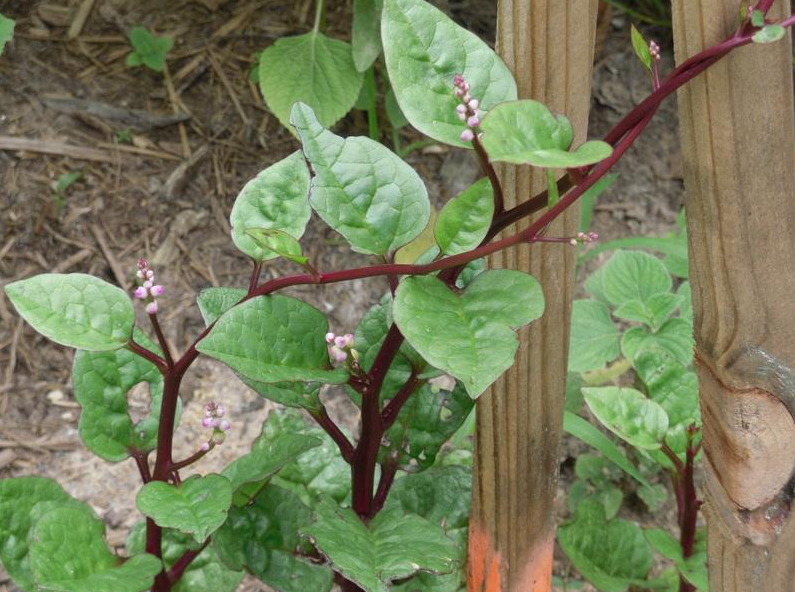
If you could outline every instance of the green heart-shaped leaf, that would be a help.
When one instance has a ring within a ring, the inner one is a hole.
[[[280,230],[256,228],[251,228],[245,232],[265,251],[283,257],[300,265],[304,265],[308,262],[308,258],[303,255],[301,246],[298,240],[285,232]]]
[[[29,535],[38,518],[55,508],[66,506],[80,507],[90,512],[88,506],[70,497],[56,481],[42,477],[18,477],[0,479],[0,559],[6,571],[17,586],[26,591],[36,589],[29,564],[29,549],[28,545]]]
[[[302,141],[305,157],[310,161],[315,175],[311,183],[310,204],[323,220],[344,237],[355,251],[368,254],[385,255],[408,243],[422,232],[429,220],[430,204],[424,184],[415,171],[400,158],[380,143],[364,137],[341,138],[323,127],[310,107],[299,102],[293,108],[290,120]]]
[[[664,409],[657,403],[646,397],[636,389],[615,387],[582,388],[585,400],[591,410],[603,425],[636,448],[647,450],[655,450],[660,448],[668,431],[669,419]]]
[[[247,290],[240,288],[218,287],[205,288],[200,292],[197,299],[197,303],[206,325],[209,325],[213,323],[246,296]]]
[[[395,322],[408,341],[429,363],[462,381],[470,396],[476,398],[513,363],[519,340],[513,330],[536,319],[543,313],[544,299],[540,285],[532,276],[513,270],[491,270],[478,275],[467,287],[461,295],[456,294],[435,276],[408,277],[401,282],[396,293],[393,312]]]
[[[316,30],[302,35],[279,38],[259,56],[259,78],[260,88],[269,108],[284,126],[290,129],[290,113],[294,103],[301,102],[312,107],[323,124],[330,127],[353,107],[362,86],[363,74],[357,71],[354,63],[350,44],[340,40],[329,38]]]
[[[109,590],[116,592],[142,592],[151,586],[155,576],[162,568],[160,560],[149,554],[138,555],[123,562],[109,550],[104,540],[104,523],[85,510],[68,507],[51,510],[37,521],[30,538],[30,565],[38,590],[57,592],[93,592]]]
[[[337,571],[369,592],[388,592],[390,581],[407,577],[420,570],[441,573],[452,571],[458,553],[452,540],[446,537],[442,528],[417,515],[404,513],[397,507],[382,510],[368,525],[364,524],[352,510],[342,508],[328,498],[322,498],[316,509],[317,521],[312,525],[303,529],[304,533],[310,536],[321,553],[326,556]]]
[[[610,145],[600,141],[590,141],[583,144],[573,151],[569,151],[573,137],[573,131],[570,122],[562,115],[554,116],[546,106],[534,100],[522,100],[504,103],[497,106],[482,120],[481,127],[483,132],[482,142],[491,160],[549,168],[574,168],[596,163],[610,156],[612,152]]]
[[[123,290],[97,278],[86,274],[44,274],[5,285],[5,292],[21,316],[38,332],[61,345],[91,351],[107,351],[121,348],[129,342],[134,324],[134,312],[131,300]]]
[[[611,320],[609,310],[605,304],[592,300],[576,300],[573,304],[571,322],[571,331],[569,351],[569,371],[580,373],[603,368],[606,364],[615,360],[619,353],[619,333],[617,328]]]
[[[290,297],[275,295],[254,298],[232,308],[218,320],[208,336],[199,342],[197,349],[202,353],[226,363],[234,370],[253,380],[272,383],[290,381],[341,384],[347,382],[347,373],[343,368],[332,369],[329,362],[325,335],[328,330],[327,321],[320,311],[301,301]]]
[[[661,293],[667,293],[671,290],[672,281],[669,273],[660,259],[650,254],[639,251],[626,251],[620,250],[615,253],[603,267],[603,277],[604,295],[610,303],[616,306],[620,306],[629,301],[636,300],[648,305],[651,299]]]
[[[626,331],[621,339],[621,350],[624,356],[633,363],[637,356],[644,351],[654,349],[662,349],[668,351],[681,365],[688,366],[692,362],[694,344],[692,323],[682,318],[672,318],[665,322],[655,333],[644,327],[634,327]]]
[[[198,542],[202,542],[224,522],[232,502],[232,487],[228,478],[215,474],[203,476],[194,475],[184,481],[179,486],[159,481],[150,481],[139,492],[136,499],[136,504],[140,512],[151,518],[161,527],[173,528],[190,535]]]
[[[281,433],[278,439],[271,438],[271,433],[267,429],[268,423],[275,420],[275,414],[271,414],[264,424],[262,433],[253,443],[250,452],[238,458],[224,468],[222,474],[230,481],[233,492],[238,490],[245,483],[258,482],[268,478],[275,474],[288,463],[294,460],[305,452],[322,444],[322,440],[307,434],[299,433]]]
[[[230,215],[233,242],[238,249],[256,261],[262,261],[272,259],[281,255],[277,250],[262,244],[249,234],[250,229],[264,229],[283,232],[296,240],[302,236],[311,214],[311,210],[308,202],[310,175],[301,152],[297,151],[286,158],[268,167],[246,184],[238,195]]]
[[[80,437],[87,448],[102,458],[111,462],[119,462],[129,457],[131,451],[147,452],[156,448],[163,383],[162,375],[152,363],[125,348],[109,352],[90,352],[78,350],[75,355],[72,374],[75,398],[82,408],[79,426]],[[140,382],[148,385],[150,400],[150,415],[134,424],[128,412],[128,392]],[[136,330],[136,342],[150,350],[159,353],[158,349],[140,332]]]
[[[295,554],[297,549],[301,549],[307,544],[299,537],[299,530],[311,524],[312,512],[295,494],[270,484],[253,501],[244,507],[232,509],[226,522],[213,536],[213,545],[224,563],[234,570],[244,570],[254,575],[269,586],[281,592],[326,592],[332,587],[333,573],[330,567],[303,560]]]
[[[456,114],[456,107],[460,101],[454,94],[453,77],[460,73],[470,85],[472,97],[479,99],[479,113],[482,117],[499,103],[517,99],[517,88],[511,72],[494,51],[473,33],[458,25],[442,12],[424,0],[385,0],[382,17],[382,37],[388,74],[399,106],[411,125],[429,137],[451,145],[471,148],[471,143],[462,142],[460,136],[465,127]]]
[[[585,500],[578,505],[574,520],[560,527],[558,531],[558,542],[578,571],[602,592],[625,592],[631,584],[645,589],[644,582],[653,564],[653,553],[640,528],[633,523],[620,519],[606,520],[604,508],[597,500]]]
[[[465,252],[476,248],[485,237],[490,227],[494,211],[494,200],[492,187],[488,179],[484,178],[469,187],[447,203],[439,213],[434,229],[435,239],[444,255],[452,255]]]

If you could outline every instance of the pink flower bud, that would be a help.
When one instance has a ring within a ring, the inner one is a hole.
[[[467,119],[467,114],[465,113],[458,113],[457,115],[459,119],[463,122],[465,122]]]
[[[137,266],[139,270],[146,270],[148,267],[148,263],[145,259],[141,258],[140,257],[137,263]]]
[[[165,291],[163,286],[159,285],[156,285],[152,286],[151,291],[152,296],[156,297],[161,296],[164,292]]]
[[[467,88],[467,92],[464,93],[462,97],[462,101],[465,103],[469,103],[470,102],[472,98],[470,94],[469,95],[468,90]]]
[[[347,353],[335,345],[329,348],[329,352],[333,360],[337,362],[344,362],[347,358]]]
[[[461,88],[456,88],[455,93],[456,96],[460,98],[461,97],[462,97],[467,93]]]
[[[136,277],[140,279],[144,279],[144,273],[140,270],[136,273]]]
[[[461,140],[465,142],[471,142],[474,138],[474,134],[471,129],[465,129],[461,134]]]
[[[335,334],[331,332],[329,332],[325,334],[325,339],[328,344],[332,344],[334,342],[335,338]]]
[[[154,276],[154,272],[150,269],[146,271],[146,275],[147,279],[152,280]]]
[[[346,347],[347,342],[345,337],[343,336],[338,336],[334,338],[334,343],[336,347],[341,349]]]
[[[467,113],[466,112],[467,108],[465,105],[461,104],[459,104],[458,106],[457,104],[456,110],[459,115]]]
[[[453,83],[454,81],[454,85],[458,86],[463,85],[465,81],[462,75],[460,74],[456,74],[455,73]]]
[[[204,417],[202,421],[202,425],[204,428],[208,428],[212,427],[213,418],[211,417]]]
[[[206,452],[210,450],[210,444],[209,442],[205,442],[200,446],[200,450],[203,452]]]
[[[147,289],[142,286],[139,286],[133,293],[136,298],[141,299],[145,299],[148,295]]]
[[[469,109],[476,112],[479,106],[479,101],[476,99],[471,99],[468,104]]]
[[[151,281],[148,280],[143,282],[143,286],[145,289],[149,289],[153,287],[153,285]]]
[[[218,404],[216,408],[216,416],[221,417],[223,417],[225,413],[225,409],[222,404]]]
[[[467,125],[470,127],[477,127],[479,124],[479,118],[475,115],[476,116],[472,116],[467,119]]]
[[[577,246],[578,244],[578,243],[577,239],[573,238],[569,241],[572,246]]]
[[[225,432],[230,430],[231,428],[231,424],[226,420],[222,420],[219,425],[220,429]]]
[[[347,334],[344,336],[346,348],[347,347],[349,347],[353,346],[354,342],[354,335],[352,334]]]
[[[158,307],[157,303],[153,301],[153,302],[148,303],[145,308],[146,312],[149,314],[153,314],[157,313],[158,309]]]
[[[218,419],[220,418],[214,417],[216,418],[212,418],[210,423],[213,428],[218,428],[220,425],[222,420]]]

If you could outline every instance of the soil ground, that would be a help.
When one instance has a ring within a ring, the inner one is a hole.
[[[248,79],[253,55],[281,36],[304,33],[311,27],[312,0],[209,0],[157,1],[97,0],[76,40],[66,40],[79,0],[0,1],[0,12],[17,20],[16,36],[0,60],[0,142],[9,137],[31,140],[29,150],[0,150],[0,285],[35,274],[54,271],[90,273],[128,288],[137,257],[147,256],[168,291],[160,302],[167,339],[181,351],[203,327],[194,299],[198,290],[209,285],[246,285],[249,266],[229,240],[228,213],[240,187],[260,170],[299,148],[295,140],[266,109],[257,88]],[[42,338],[20,320],[0,290],[0,478],[33,473],[57,478],[71,494],[90,503],[107,522],[109,543],[122,547],[127,529],[139,518],[133,504],[139,480],[132,461],[110,465],[86,452],[78,438],[79,407],[73,400],[70,372],[72,353]],[[672,228],[682,198],[675,104],[669,99],[638,143],[617,166],[621,177],[596,206],[593,229],[604,237],[662,233]],[[235,425],[226,443],[202,462],[201,471],[217,470],[247,449],[272,405],[241,385],[225,367],[200,359],[182,389],[185,410],[177,440],[177,457],[190,454],[203,439],[199,423],[204,401],[223,400]],[[647,94],[650,82],[630,50],[626,19],[614,15],[596,63],[590,135],[598,138]],[[434,145],[409,155],[438,206],[474,179],[478,170],[466,154]],[[386,287],[379,280],[293,291],[329,314],[332,330],[351,331],[365,308],[378,299]],[[168,60],[168,76],[124,66],[129,47],[125,32],[140,24],[177,40]],[[320,269],[364,264],[366,258],[346,250],[332,231],[314,220],[301,243]],[[494,38],[495,3],[489,0],[436,2],[467,27],[488,39]],[[326,33],[337,38],[349,38],[350,2],[329,0]],[[339,133],[367,135],[366,120],[354,111],[338,125]],[[563,445],[561,493],[569,477],[570,460],[581,448],[568,440]],[[53,188],[61,174],[78,171],[80,176],[59,201]],[[125,120],[96,113],[107,105],[136,111]],[[347,406],[333,410],[342,421],[352,424],[356,418]],[[47,154],[42,150],[57,143],[67,146],[65,155]],[[0,592],[16,591],[0,569]],[[264,270],[271,277],[292,271],[281,265]],[[131,402],[133,413],[146,409],[142,395]],[[246,580],[240,590],[265,590],[258,582]],[[177,111],[189,116],[179,123],[165,121]],[[664,48],[663,68],[670,67],[670,48]],[[404,130],[403,144],[420,138]]]

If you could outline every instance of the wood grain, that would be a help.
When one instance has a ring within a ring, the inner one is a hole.
[[[682,89],[678,95],[682,138],[691,275],[695,316],[695,333],[707,466],[705,507],[708,520],[710,579],[712,592],[795,591],[795,522],[789,514],[792,498],[792,476],[795,465],[795,372],[795,233],[795,137],[790,36],[768,46],[753,45],[738,50]],[[673,0],[676,59],[680,62],[733,32],[738,24],[737,0]],[[789,11],[789,2],[778,2],[768,16],[776,20]]]
[[[514,365],[478,402],[473,497],[470,528],[468,592],[544,592],[550,589],[555,520],[555,501],[558,472],[558,449],[562,426],[569,320],[574,282],[575,250],[563,245],[536,245],[506,252],[491,259],[491,266],[519,269],[533,274],[543,285],[547,308],[542,319],[521,332],[521,345]],[[520,97],[536,99],[570,118],[575,130],[575,144],[584,141],[587,127],[597,1],[561,2],[550,0],[501,0],[498,5],[498,51],[517,77]],[[543,174],[532,173],[529,167],[503,167],[499,170],[505,192],[506,208],[525,200],[546,187]],[[548,230],[551,237],[576,233],[578,211],[571,209]]]

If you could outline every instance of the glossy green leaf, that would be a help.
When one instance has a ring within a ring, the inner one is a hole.
[[[541,316],[544,306],[543,292],[535,278],[521,272],[509,270],[490,270],[477,276],[461,295],[454,293],[441,281],[433,276],[408,277],[401,282],[396,293],[394,305],[394,320],[407,340],[429,363],[462,381],[470,396],[476,398],[512,364],[519,343],[514,330]]]
[[[310,536],[321,553],[326,556],[335,569],[348,579],[355,582],[367,592],[388,592],[391,581],[407,577],[421,570],[438,573],[452,571],[458,553],[455,544],[444,533],[442,528],[417,515],[404,513],[398,508],[384,509],[366,526],[352,510],[341,507],[328,498],[323,498],[316,508],[317,520],[314,524],[303,529],[304,533]]]
[[[650,295],[646,301],[636,300],[628,300],[624,302],[614,310],[614,315],[621,319],[643,323],[649,326],[652,330],[656,330],[669,318],[684,300],[681,296],[666,292]]]
[[[619,333],[617,328],[611,320],[609,310],[605,304],[592,300],[575,300],[572,307],[571,328],[569,351],[569,371],[580,373],[603,368],[619,356]]]
[[[427,469],[433,465],[442,447],[464,423],[475,403],[460,383],[456,383],[452,392],[426,383],[412,394],[402,408],[393,426],[387,431],[386,438],[389,444],[387,455],[397,454],[397,461],[404,470],[415,472]]]
[[[490,160],[518,164],[530,164],[537,167],[556,168],[570,168],[579,167],[598,162],[610,156],[613,148],[601,141],[592,141],[586,142],[573,151],[569,151],[573,138],[573,130],[569,121],[562,115],[555,116],[544,104],[531,100],[521,100],[504,103],[496,107],[482,120],[481,127],[483,134],[481,140]]]
[[[273,430],[268,430],[268,423],[277,421],[277,414],[273,411],[263,425],[262,433],[252,444],[250,452],[236,459],[224,468],[222,475],[228,479],[234,492],[247,483],[259,482],[272,476],[287,464],[291,462],[307,451],[322,445],[322,439],[303,433],[278,432],[278,438],[274,438]]]
[[[256,261],[268,260],[283,255],[269,244],[263,245],[247,231],[254,229],[263,229],[281,231],[296,240],[302,236],[312,213],[308,201],[310,178],[309,172],[301,152],[297,151],[286,158],[266,168],[244,186],[238,195],[230,215],[230,223],[232,227],[232,239],[238,249]]]
[[[161,571],[161,562],[152,555],[142,554],[123,561],[109,550],[104,539],[104,523],[85,510],[67,507],[52,510],[39,519],[30,535],[30,567],[37,585],[37,590],[57,592],[93,592],[111,590],[115,592],[144,592],[152,585],[155,575]]]
[[[410,474],[397,480],[392,487],[386,504],[386,508],[398,507],[404,513],[419,515],[433,523],[441,526],[458,547],[458,557],[461,564],[465,562],[472,478],[470,469],[459,466],[437,466],[418,474]],[[400,592],[456,592],[465,587],[465,574],[461,568],[451,573],[438,575],[421,573],[402,585],[394,586],[393,590]]]
[[[365,137],[342,138],[324,128],[308,105],[298,103],[293,109],[290,121],[297,131],[303,145],[304,154],[311,163],[314,173],[311,185],[310,202],[313,208],[327,224],[345,237],[355,251],[368,254],[385,255],[408,243],[422,232],[429,220],[430,204],[424,184],[415,171],[396,155],[380,143]]]
[[[650,398],[659,404],[666,412],[669,418],[669,427],[696,425],[701,425],[698,391],[698,382],[696,374],[682,365],[666,350],[645,350],[636,357],[634,366],[639,378],[646,386]]]
[[[206,325],[212,324],[226,312],[246,296],[247,291],[244,289],[224,287],[211,287],[205,289],[200,292],[197,299],[197,303],[203,318]]]
[[[246,377],[260,382],[313,381],[339,384],[347,381],[347,374],[344,369],[332,369],[329,362],[325,335],[328,330],[328,324],[322,313],[313,307],[297,299],[278,295],[257,297],[235,307],[221,317],[207,337],[200,341],[197,348],[200,352],[223,362]]]
[[[625,456],[617,446],[591,423],[571,412],[565,410],[563,425],[564,430],[600,452],[608,459],[631,476],[643,486],[652,486],[649,482]]]
[[[615,387],[582,388],[586,402],[591,410],[603,425],[620,437],[637,448],[653,450],[660,448],[667,432],[669,423],[667,415],[661,406],[634,389]]]
[[[456,115],[456,107],[460,100],[454,95],[453,79],[455,74],[462,74],[471,87],[471,95],[479,100],[479,115],[483,116],[499,103],[517,99],[516,84],[510,71],[493,50],[474,34],[456,24],[445,14],[424,0],[385,0],[382,19],[382,37],[388,74],[400,108],[410,123],[417,129],[433,139],[456,146],[471,148],[471,143],[462,143],[460,136],[465,127]]]
[[[688,366],[692,362],[694,342],[692,324],[683,318],[672,318],[664,323],[657,332],[652,332],[643,327],[633,327],[625,332],[621,340],[621,351],[626,358],[633,362],[639,353],[651,349],[662,349],[670,352],[681,365]]]
[[[635,54],[646,69],[651,70],[652,66],[652,58],[648,44],[641,34],[633,24],[631,27],[631,41]]]
[[[173,38],[156,36],[144,27],[138,26],[131,29],[129,33],[129,38],[134,51],[127,56],[126,64],[132,67],[143,65],[152,70],[158,72],[163,72],[167,55],[173,46],[174,42]]]
[[[39,517],[55,508],[67,506],[81,507],[90,512],[88,506],[70,497],[56,481],[42,477],[17,477],[0,479],[0,559],[5,570],[17,586],[26,592],[34,591],[35,585],[29,564],[29,534]]]
[[[119,349],[111,352],[91,352],[78,350],[75,355],[72,373],[75,398],[82,408],[79,425],[80,437],[87,448],[105,460],[119,462],[129,457],[132,450],[147,452],[156,448],[158,427],[163,387],[163,376],[152,363],[127,349]],[[147,383],[150,400],[150,414],[134,424],[129,414],[127,397],[132,388],[141,383]],[[152,351],[160,351],[142,333],[136,332],[136,342]]]
[[[652,550],[644,538],[642,530],[633,523],[620,519],[606,520],[603,506],[595,500],[585,500],[578,506],[574,519],[558,528],[558,542],[577,570],[602,592],[625,592],[631,584],[642,588],[653,562]]]
[[[311,524],[312,511],[292,493],[284,489],[271,485],[262,490],[251,503],[244,507],[232,509],[225,523],[213,536],[213,545],[222,561],[231,569],[247,571],[278,592],[327,592],[331,588],[334,572],[327,566],[303,560],[295,552],[306,544],[299,538],[299,530]]]
[[[12,39],[15,25],[15,21],[6,17],[0,12],[0,55],[2,55],[6,43]]]
[[[199,553],[193,560],[172,589],[173,592],[235,592],[244,576],[244,572],[231,570],[218,558],[215,548],[211,545]],[[187,535],[171,529],[163,530],[162,544],[162,551],[164,564],[169,568],[187,551],[199,548],[200,544]],[[140,521],[133,526],[127,538],[126,545],[129,554],[138,554],[144,552],[146,543],[146,525],[144,521]]]
[[[359,94],[364,75],[357,71],[353,58],[351,45],[343,41],[332,39],[315,30],[303,35],[279,38],[261,54],[259,64],[259,78],[260,88],[268,107],[284,126],[290,129],[290,114],[294,104],[300,102],[307,104],[316,112],[319,120],[323,125],[330,126],[344,116],[353,106]]]
[[[351,40],[353,60],[357,70],[364,73],[375,61],[381,53],[380,22],[383,0],[353,0],[353,14],[351,34]]]
[[[246,234],[250,236],[258,245],[263,251],[272,253],[278,256],[282,257],[300,265],[304,265],[308,262],[308,258],[303,256],[302,247],[297,239],[283,231],[273,229],[251,228],[246,231]]]
[[[159,526],[176,529],[192,536],[198,542],[202,542],[224,522],[232,502],[232,488],[229,480],[221,475],[210,474],[203,476],[193,475],[177,486],[160,481],[152,481],[143,486],[136,497],[136,505],[141,513],[153,519]]]
[[[483,178],[466,189],[446,204],[440,212],[436,221],[434,232],[436,240],[443,254],[448,255],[453,255],[471,250],[477,247],[485,237],[489,229],[494,212],[494,199],[492,186],[487,178]]]
[[[59,344],[89,351],[107,351],[121,348],[129,342],[134,324],[134,312],[131,300],[123,290],[93,276],[82,274],[41,274],[28,279],[14,282],[5,286],[6,293],[18,312],[35,330]]]
[[[765,26],[760,30],[755,33],[752,37],[752,42],[760,44],[764,44],[776,42],[784,37],[786,33],[786,29],[782,26],[778,24],[771,24]]]
[[[619,306],[631,300],[637,300],[646,304],[652,296],[670,291],[672,283],[670,275],[662,262],[655,256],[639,251],[617,251],[608,261],[603,268],[604,293],[609,302],[615,306]]]
[[[297,412],[287,411],[276,415],[272,414],[263,427],[263,438],[276,442],[287,434],[299,434],[308,438],[321,439],[321,446],[311,449],[283,467],[273,479],[274,483],[297,494],[305,504],[314,506],[315,500],[322,495],[330,496],[339,501],[345,499],[350,491],[350,466],[342,459],[337,446],[322,429],[307,426],[301,414]]]

